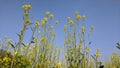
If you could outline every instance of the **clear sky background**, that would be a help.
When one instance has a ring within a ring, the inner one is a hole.
[[[118,49],[115,47],[117,42],[120,42],[120,0],[0,0],[0,38],[2,38],[6,35],[10,37],[12,39],[16,41],[18,40],[16,33],[18,33],[22,26],[23,22],[23,17],[22,19],[23,14],[23,10],[21,6],[25,4],[31,4],[32,7],[31,12],[31,16],[33,16],[34,17],[32,21],[32,22],[36,21],[40,21],[45,16],[45,12],[48,11],[49,11],[54,14],[54,18],[55,17],[53,21],[58,20],[59,22],[59,24],[56,29],[57,35],[57,39],[56,39],[58,44],[63,44],[64,40],[63,25],[67,23],[67,17],[69,16],[73,18],[74,18],[74,14],[76,10],[77,11],[82,15],[86,15],[86,28],[90,28],[90,26],[94,25],[95,27],[95,29],[91,36],[92,36],[92,41],[91,52],[94,53],[95,53],[96,48],[100,48],[102,56],[102,58],[104,58],[111,54],[112,52],[117,51],[118,53]],[[26,36],[30,35],[29,31],[28,33],[27,31]],[[29,37],[25,37],[28,38],[29,40]]]

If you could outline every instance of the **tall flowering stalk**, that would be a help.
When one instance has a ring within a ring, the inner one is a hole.
[[[27,26],[28,25],[30,24],[29,13],[30,8],[31,8],[30,4],[26,4],[28,5],[24,5],[22,6],[24,10],[24,17],[23,15],[24,24],[22,30],[21,30],[19,35],[18,33],[19,39],[19,40],[16,46],[18,47],[18,50],[16,51],[20,52],[20,47],[23,41],[25,33]]]
[[[84,22],[86,20],[86,16],[82,15],[84,16],[79,15],[79,14],[77,11],[75,14],[75,21],[74,21],[69,17],[67,18],[68,24],[66,25],[64,25],[65,36],[64,45],[65,51],[65,55],[66,63],[67,67],[72,68],[89,68],[90,66],[89,62],[90,64],[89,55],[90,49],[87,45],[86,47],[85,36],[86,31],[85,28],[85,24],[86,23],[82,23],[82,19],[83,21]],[[92,32],[94,28],[92,27],[91,33]],[[81,26],[81,30],[80,28]]]

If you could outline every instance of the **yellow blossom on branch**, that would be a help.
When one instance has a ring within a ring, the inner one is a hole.
[[[80,16],[78,11],[75,12],[75,17],[77,21],[80,20],[81,16]]]
[[[37,27],[40,27],[40,23],[36,21],[35,24]]]
[[[54,17],[54,15],[52,14],[50,14],[50,19],[53,19]]]
[[[76,19],[77,21],[80,20],[81,16],[80,15],[76,15]]]
[[[113,68],[116,68],[116,66],[113,66]]]
[[[3,61],[8,62],[12,60],[8,57],[4,57],[3,60]]]
[[[13,41],[11,39],[8,39],[7,43],[9,44]]]
[[[29,10],[31,7],[31,5],[29,4],[27,6]]]
[[[25,22],[27,24],[29,24],[30,23],[30,19],[26,19]]]
[[[46,18],[45,16],[44,21],[47,22],[48,20],[47,16]]]
[[[74,22],[71,20],[69,21],[70,25],[74,25]]]
[[[22,8],[25,10],[27,10],[31,8],[31,5],[29,4],[25,4],[27,5],[23,5]]]
[[[10,50],[7,50],[7,54],[10,54]]]
[[[93,31],[94,30],[94,26],[91,26],[91,30]]]
[[[99,52],[98,51],[95,55],[96,57],[100,57],[101,56]]]
[[[46,15],[47,17],[51,14],[50,13],[49,11],[46,11]]]
[[[41,22],[42,26],[46,23],[45,22],[43,19]]]
[[[96,57],[100,57],[101,56],[100,51],[100,49],[98,47],[96,54],[95,55]]]
[[[75,16],[79,15],[79,12],[77,10],[75,13]]]
[[[22,8],[26,10],[28,9],[27,6],[28,5],[23,5]]]
[[[67,21],[70,22],[71,18],[69,17],[68,16]]]
[[[94,31],[94,26],[91,26],[90,34],[91,32],[92,34],[93,29]]]
[[[61,62],[57,62],[56,66],[57,68],[61,68],[62,67],[62,63]]]
[[[16,52],[18,51],[14,52],[14,56],[18,56],[18,52]]]
[[[47,41],[48,40],[44,37],[41,37],[41,42],[42,42],[46,43]]]

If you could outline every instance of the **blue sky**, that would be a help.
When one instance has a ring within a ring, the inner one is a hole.
[[[63,25],[67,23],[67,22],[66,18],[69,16],[73,18],[74,18],[74,14],[76,10],[77,11],[82,15],[86,15],[87,19],[86,20],[86,28],[90,28],[90,26],[94,25],[95,27],[95,29],[93,33],[92,34],[92,41],[91,52],[94,53],[96,48],[100,48],[101,50],[102,58],[104,58],[109,55],[111,55],[112,52],[117,51],[119,50],[115,47],[117,42],[120,42],[120,0],[0,0],[0,38],[2,38],[6,35],[13,39],[17,41],[18,39],[16,33],[18,33],[22,26],[23,22],[22,18],[23,14],[23,10],[21,6],[25,4],[30,4],[32,5],[31,14],[34,18],[33,18],[32,22],[36,21],[40,21],[45,16],[45,12],[48,11],[49,11],[54,14],[54,18],[55,17],[53,21],[58,20],[59,22],[59,24],[56,29],[57,35],[57,39],[56,39],[58,44],[63,44],[64,36],[63,29]],[[25,35],[29,35],[29,31],[28,33]]]

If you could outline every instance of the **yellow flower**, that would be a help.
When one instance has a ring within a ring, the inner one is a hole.
[[[91,26],[91,30],[93,31],[94,30],[94,26]]]
[[[113,68],[116,68],[116,66],[113,66]]]
[[[58,21],[55,21],[55,24],[58,24]]]
[[[54,17],[54,15],[52,14],[50,14],[50,19],[53,19]]]
[[[10,54],[10,50],[7,50],[7,54]]]
[[[98,49],[97,47],[97,51],[95,55],[96,57],[100,57],[101,56],[100,51],[99,47]]]
[[[10,58],[6,56],[6,57],[3,58],[3,61],[7,63],[7,62],[11,61],[11,58]]]
[[[0,62],[2,62],[2,59],[0,57]]]
[[[67,25],[64,25],[64,30],[68,29],[67,28]]]
[[[50,13],[49,11],[46,11],[46,15],[47,17],[51,14]]]
[[[80,17],[78,10],[77,12],[76,10],[75,15],[76,20],[80,20],[81,16]]]
[[[95,55],[96,57],[100,57],[100,53],[96,53]]]
[[[22,8],[26,10],[30,9],[31,7],[31,5],[29,4],[25,5],[23,5]]]
[[[4,57],[3,60],[3,61],[8,62],[12,60],[8,57]]]
[[[67,21],[70,22],[71,18],[69,17],[68,16]]]
[[[68,44],[70,41],[70,39],[66,39],[65,41],[64,39],[64,44]]]
[[[27,8],[30,9],[31,7],[30,3],[29,5],[28,3]]]
[[[79,15],[79,12],[77,10],[75,13],[75,16]]]
[[[17,56],[18,54],[17,50],[15,53],[14,51],[14,55]]]
[[[86,27],[82,26],[82,31],[83,35],[85,32],[85,28]]]
[[[33,47],[35,50],[37,46],[35,45]]]
[[[46,61],[48,62],[49,65],[51,61],[50,60]]]
[[[28,5],[23,5],[22,8],[26,10],[28,9],[27,6]]]
[[[48,40],[44,37],[41,37],[41,42],[42,42],[46,43],[47,41]]]
[[[38,27],[40,27],[39,21],[38,23],[36,20],[35,25]]]
[[[44,21],[47,22],[48,20],[47,16],[46,18],[45,16]]]
[[[13,41],[11,39],[8,39],[7,43],[9,44]]]
[[[30,23],[30,19],[26,19],[25,22],[26,24]]]
[[[83,14],[82,19],[85,20],[86,18],[85,14],[84,16]]]
[[[80,15],[76,15],[76,19],[77,21],[80,20],[81,16]]]
[[[43,26],[45,23],[45,21],[43,20],[41,22]]]
[[[74,22],[71,20],[69,21],[70,25],[74,25]]]
[[[62,63],[61,62],[57,62],[56,66],[59,68],[63,67],[62,66]]]

